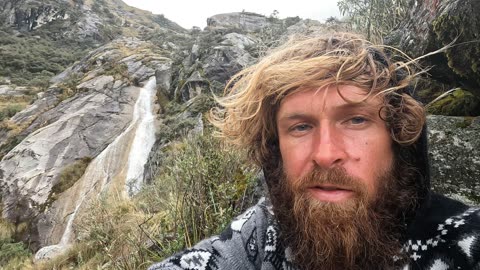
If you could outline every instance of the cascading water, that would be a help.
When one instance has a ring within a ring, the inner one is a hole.
[[[72,237],[72,228],[73,222],[83,203],[89,199],[99,195],[108,188],[112,181],[116,180],[122,181],[125,188],[121,194],[126,194],[133,195],[140,190],[143,179],[144,167],[146,163],[150,152],[155,140],[154,117],[152,106],[155,93],[156,80],[153,76],[142,89],[141,89],[134,107],[132,120],[129,126],[107,147],[90,163],[83,176],[77,183],[79,186],[78,198],[73,211],[66,216],[67,220],[63,234],[60,241],[57,245],[52,245],[41,248],[35,255],[36,260],[51,258],[67,250]]]
[[[133,142],[131,146],[128,162],[128,168],[126,180],[126,189],[129,195],[131,196],[137,193],[141,187],[144,174],[144,168],[151,150],[155,141],[154,118],[152,110],[152,98],[155,93],[155,80],[150,80],[141,91],[135,107],[133,121],[138,122],[138,124]]]

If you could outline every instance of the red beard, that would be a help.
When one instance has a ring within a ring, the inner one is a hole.
[[[277,218],[281,228],[283,240],[292,251],[294,262],[302,269],[394,269],[394,256],[398,259],[397,263],[405,257],[400,253],[401,247],[400,238],[405,227],[399,216],[405,209],[411,207],[415,193],[413,188],[400,188],[392,172],[387,172],[376,179],[377,187],[375,195],[368,193],[366,188],[362,182],[348,175],[344,169],[339,168],[328,170],[316,169],[300,179],[289,180],[283,175],[278,185],[271,187],[271,198]],[[312,186],[326,184],[340,185],[354,191],[354,196],[345,202],[339,203],[322,202],[312,197],[307,189]],[[409,197],[408,203],[400,201]]]

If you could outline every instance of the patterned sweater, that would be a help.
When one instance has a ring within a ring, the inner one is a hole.
[[[186,250],[150,267],[149,270],[176,270],[180,269],[199,270],[230,269],[244,269],[283,270],[298,269],[291,263],[289,248],[283,248],[279,239],[279,229],[271,208],[263,199],[258,204],[251,208],[234,220],[222,234],[202,241],[190,249]],[[480,270],[480,208],[470,208],[461,203],[439,195],[432,195],[429,206],[424,207],[409,227],[408,236],[403,248],[410,258],[410,262],[400,269],[408,270],[421,269],[438,270],[469,269]]]

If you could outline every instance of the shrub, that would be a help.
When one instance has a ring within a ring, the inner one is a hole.
[[[10,104],[0,110],[0,121],[3,121],[4,119],[8,119],[12,117],[18,112],[22,110],[24,106],[23,106],[19,104]]]
[[[30,251],[26,248],[24,244],[20,242],[14,242],[10,239],[0,239],[0,269],[25,269],[24,267],[30,263],[30,259],[31,255]]]
[[[164,170],[156,180],[141,193],[145,201],[150,202],[143,205],[146,212],[153,212],[162,217],[157,225],[163,229],[156,242],[161,256],[167,256],[181,249],[191,246],[202,239],[218,233],[238,214],[254,203],[253,194],[256,171],[246,165],[244,152],[232,151],[222,145],[220,141],[208,135],[196,135],[172,146],[168,156],[164,161],[163,166]]]
[[[15,225],[7,221],[0,217],[0,269],[25,269],[25,265],[26,266],[30,264],[30,260],[31,254],[27,247],[23,243],[19,242],[15,242],[12,238],[13,238],[16,230]]]
[[[84,157],[77,160],[73,163],[63,168],[62,172],[59,175],[59,179],[57,183],[52,187],[51,193],[52,199],[55,200],[58,195],[65,191],[76,183],[83,175],[86,169],[92,160],[92,157]]]
[[[16,36],[11,33],[11,29],[0,27],[0,44],[2,48],[0,55],[0,76],[10,77],[13,84],[45,87],[53,74],[57,74],[86,54],[88,50],[94,47],[87,42],[61,39],[49,37],[53,32],[49,31],[44,33],[43,27],[33,34],[27,33],[21,36]],[[39,40],[34,35],[43,36]],[[38,85],[33,84],[38,82]]]

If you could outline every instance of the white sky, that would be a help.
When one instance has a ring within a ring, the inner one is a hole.
[[[260,0],[236,0],[232,1],[224,0],[145,0],[122,0],[127,4],[141,9],[150,11],[156,14],[162,14],[168,19],[173,21],[183,27],[189,29],[193,26],[205,27],[207,18],[216,14],[224,13],[245,11],[258,13],[267,16],[271,15],[274,10],[278,11],[278,17],[281,18],[298,16],[304,19],[308,18],[322,21],[331,16],[341,17],[337,5],[337,0],[286,0],[282,1]]]

